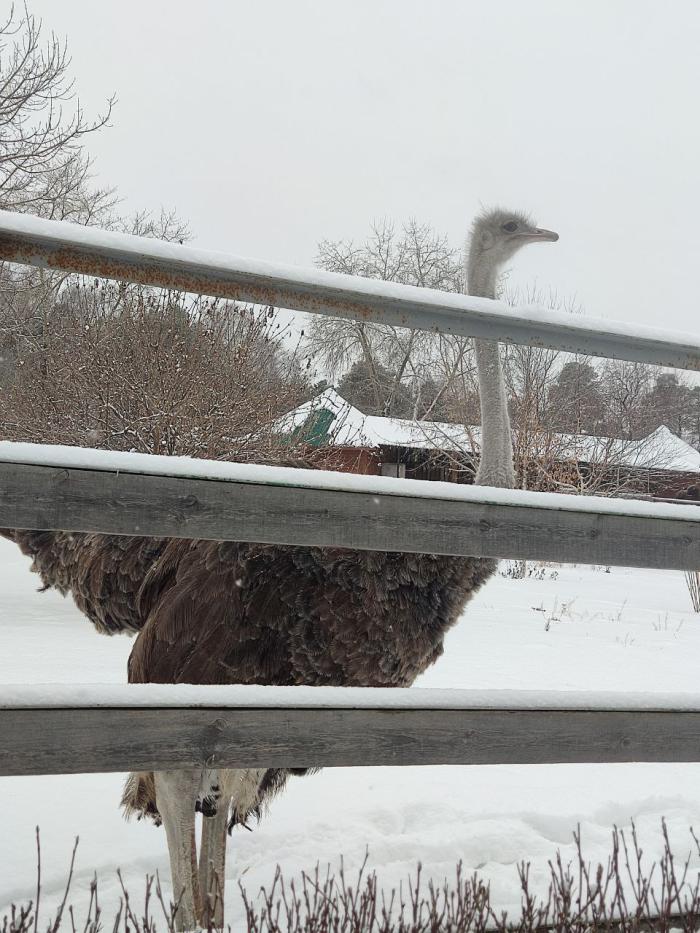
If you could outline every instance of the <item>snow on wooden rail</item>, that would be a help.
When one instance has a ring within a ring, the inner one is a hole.
[[[328,472],[5,442],[0,444],[0,527],[101,532],[118,534],[247,541],[307,546],[332,546],[373,550],[534,559],[671,569],[700,568],[700,510],[692,506],[561,495]]]
[[[326,766],[657,761],[700,761],[700,695],[498,691],[292,687],[220,687],[143,685],[81,686],[36,685],[0,688],[0,775],[167,769],[177,767],[301,767]]]
[[[0,210],[0,260],[180,290],[337,317],[360,318],[393,325],[464,336],[488,338],[508,343],[539,345],[566,351],[696,370],[700,370],[700,345],[694,336],[599,319],[587,319],[530,307],[514,308],[497,301],[237,257],[166,242]]]

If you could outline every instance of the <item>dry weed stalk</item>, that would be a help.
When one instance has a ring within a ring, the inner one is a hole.
[[[659,862],[647,866],[634,824],[628,833],[615,827],[608,863],[594,865],[585,859],[579,829],[574,834],[575,858],[565,863],[559,851],[549,865],[551,875],[546,897],[533,892],[528,862],[517,866],[522,904],[518,915],[497,911],[491,900],[489,884],[474,873],[467,877],[460,862],[453,883],[445,880],[442,885],[424,881],[421,864],[407,883],[384,893],[374,872],[367,870],[367,855],[354,882],[348,881],[342,859],[338,875],[317,868],[288,883],[278,866],[271,885],[254,898],[239,884],[247,933],[491,933],[610,933],[697,931],[700,927],[700,873],[691,870],[692,858],[700,858],[700,842],[691,827],[693,849],[682,863],[677,863],[672,852],[666,823],[662,820],[663,853]],[[63,898],[55,915],[46,926],[47,933],[58,933],[68,915],[72,933],[96,933],[111,926],[112,933],[174,933],[178,903],[166,903],[158,876],[147,876],[143,911],[133,908],[120,872],[121,900],[111,923],[106,922],[98,901],[96,877],[91,883],[89,905],[80,925],[71,904],[66,912],[77,846],[76,839]],[[38,933],[41,886],[41,852],[37,830],[37,900],[11,908],[0,923],[0,933]],[[157,923],[151,908],[154,898],[161,913]]]
[[[685,571],[685,577],[694,612],[700,613],[700,571]]]

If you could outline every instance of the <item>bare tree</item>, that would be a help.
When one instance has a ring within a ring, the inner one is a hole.
[[[315,318],[309,327],[308,346],[317,361],[332,375],[337,375],[362,359],[368,380],[367,391],[373,400],[373,410],[386,414],[393,414],[397,400],[407,389],[414,401],[412,415],[428,418],[439,404],[450,382],[464,365],[470,344],[467,340],[357,320]],[[444,236],[439,235],[428,226],[411,219],[398,230],[386,220],[374,224],[367,240],[359,246],[350,241],[321,241],[316,264],[327,270],[448,291],[461,291],[463,287],[463,265],[461,251],[454,249]]]
[[[693,429],[698,420],[697,413],[698,395],[693,392],[685,375],[674,372],[658,372],[653,385],[643,399],[644,424],[648,432],[664,424],[681,437],[693,433]]]
[[[115,98],[108,99],[102,114],[91,120],[87,118],[79,102],[70,73],[71,62],[66,43],[51,32],[44,40],[41,23],[24,6],[17,12],[13,4],[6,20],[0,27],[0,207],[60,219],[71,219],[84,223],[109,200],[109,192],[87,194],[90,163],[83,150],[84,138],[108,124]]]
[[[649,393],[653,384],[654,368],[647,364],[615,360],[604,360],[600,367],[602,389],[607,409],[606,416],[608,433],[619,437],[632,439],[643,436],[647,421],[647,417],[643,400]]]
[[[614,495],[634,488],[640,477],[633,467],[621,470],[620,463],[637,464],[640,468],[650,465],[664,468],[664,452],[640,439],[636,441],[624,433],[609,430],[613,423],[610,386],[616,386],[620,412],[626,407],[628,422],[631,417],[631,400],[626,399],[625,390],[630,390],[635,381],[641,386],[649,368],[634,364],[610,364],[607,370],[601,372],[595,359],[579,355],[573,356],[544,348],[525,346],[510,346],[505,349],[504,366],[514,430],[514,450],[521,488],[587,494]],[[519,292],[504,288],[504,299],[514,305],[527,303],[580,315],[582,309],[575,303],[563,300],[556,294],[534,289]]]
[[[594,363],[586,358],[574,357],[563,362],[557,374],[557,378],[550,388],[548,399],[550,423],[559,430],[571,430],[577,434],[602,434],[605,429],[605,403],[602,392],[599,373]]]

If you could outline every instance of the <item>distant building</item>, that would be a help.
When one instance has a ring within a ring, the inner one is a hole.
[[[416,421],[364,414],[340,396],[332,387],[279,419],[273,426],[273,434],[284,435],[315,448],[328,448],[330,468],[349,472],[471,484],[478,463],[481,435],[480,427],[449,423]],[[596,473],[596,492],[637,492],[659,498],[676,498],[700,481],[700,454],[664,425],[647,437],[633,441],[614,438],[549,433],[526,442],[514,432],[515,456],[540,465],[544,474],[550,473],[566,480],[567,475],[586,478]],[[552,482],[552,488],[562,488],[562,482]]]

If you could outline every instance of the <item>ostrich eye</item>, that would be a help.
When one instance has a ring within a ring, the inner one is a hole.
[[[511,221],[506,223],[502,227],[503,230],[511,233],[516,231],[518,227],[517,222]]]

